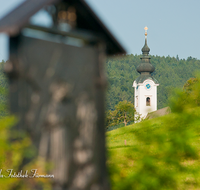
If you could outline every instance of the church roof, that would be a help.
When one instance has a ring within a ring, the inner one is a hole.
[[[137,68],[137,72],[141,74],[140,75],[136,80],[137,85],[138,83],[142,83],[146,80],[149,79],[154,81],[156,83],[154,84],[159,84],[158,81],[150,74],[154,72],[155,68],[150,62],[151,57],[150,59],[149,54],[150,49],[147,44],[147,29],[149,28],[145,27],[144,30],[145,28],[145,43],[142,49],[142,53],[141,62],[138,66]]]
[[[147,44],[147,37],[146,36],[148,35],[145,35],[145,44],[142,49],[143,55],[148,55],[150,51],[150,49]]]
[[[142,59],[142,61],[138,67],[137,66],[137,70],[139,73],[146,72],[150,72],[150,73],[154,72],[155,68],[150,62],[148,63],[149,62],[145,62],[144,58],[140,58]],[[147,61],[151,59],[150,58],[146,58]]]
[[[153,112],[151,112],[147,114],[146,119],[151,119],[166,115],[170,113],[171,113],[171,111],[170,107],[167,107],[160,109]]]
[[[159,84],[157,80],[150,74],[149,73],[147,74],[142,74],[135,80],[137,84],[139,83],[143,83],[144,81],[148,79],[153,80],[155,84]]]

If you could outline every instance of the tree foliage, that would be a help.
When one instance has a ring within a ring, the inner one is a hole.
[[[187,80],[183,87],[184,91],[187,93],[191,93],[193,89],[195,84],[200,81],[197,81],[200,79],[196,78],[189,78],[191,79]]]
[[[121,101],[115,106],[115,110],[111,111],[112,110],[108,110],[106,116],[106,125],[108,126],[117,125],[122,123],[126,126],[128,122],[133,122],[134,120],[134,115],[135,111],[134,106],[131,102],[129,102],[126,100],[122,101]]]
[[[185,82],[192,77],[195,77],[195,71],[200,69],[200,60],[190,57],[187,60],[183,59],[179,59],[179,57],[169,57],[151,56],[151,63],[155,66],[155,70],[152,74],[158,81],[160,84],[158,87],[158,109],[162,108],[167,106],[168,102],[171,92],[174,88],[182,88]],[[106,69],[108,80],[109,86],[107,92],[107,97],[106,104],[107,110],[114,110],[115,106],[121,101],[126,100],[133,103],[134,99],[133,100],[134,94],[134,89],[132,86],[133,82],[139,75],[136,70],[137,66],[139,65],[141,61],[140,59],[141,55],[134,55],[125,55],[121,57],[115,57],[109,58],[106,62]]]

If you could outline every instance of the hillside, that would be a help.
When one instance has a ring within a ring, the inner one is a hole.
[[[151,56],[151,63],[155,66],[155,70],[152,75],[157,79],[160,84],[158,88],[158,109],[162,108],[166,106],[171,92],[175,88],[182,88],[184,84],[189,78],[194,77],[196,71],[200,70],[200,60],[190,57],[186,60],[173,57],[169,57]],[[140,63],[140,59],[141,55],[125,55],[121,57],[117,57],[109,58],[106,62],[106,70],[108,79],[108,83],[107,98],[106,105],[107,109],[114,109],[114,106],[120,101],[125,100],[133,102],[134,90],[132,86],[133,82],[139,75],[136,70],[137,67]]]
[[[198,160],[200,149],[200,141],[199,134],[200,130],[199,125],[200,121],[199,117],[200,109],[198,109],[187,111],[180,113],[174,113],[154,119],[131,125],[108,132],[107,133],[108,161],[107,163],[110,170],[111,182],[113,190],[146,189],[158,190],[159,189],[199,189],[200,183],[200,170],[199,172],[200,164]]]

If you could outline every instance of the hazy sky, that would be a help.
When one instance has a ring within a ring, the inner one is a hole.
[[[86,0],[96,13],[102,20],[108,28],[125,48],[128,53],[137,54],[141,54],[141,49],[144,44],[144,27],[148,25],[148,44],[151,50],[150,55],[169,56],[167,55],[174,56],[179,55],[179,58],[186,58],[190,56],[200,59],[200,41],[199,37],[200,27],[199,21],[200,17],[200,0],[141,0]],[[0,0],[0,18],[23,0]],[[0,60],[7,60],[7,48],[8,50],[7,42],[5,35],[0,35]]]

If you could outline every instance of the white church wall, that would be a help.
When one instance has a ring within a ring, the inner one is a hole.
[[[157,110],[157,88],[158,84],[155,84],[154,81],[147,79],[149,80],[146,80],[142,83],[136,84],[135,80],[133,86],[135,88],[134,97],[134,103],[137,114],[138,112],[141,116],[141,118],[145,118],[148,113]],[[150,99],[150,106],[147,106],[146,101],[147,97],[151,98]],[[148,90],[146,86],[146,85],[148,84],[151,86]],[[138,104],[137,102],[138,100]],[[137,118],[137,115],[136,116]]]

